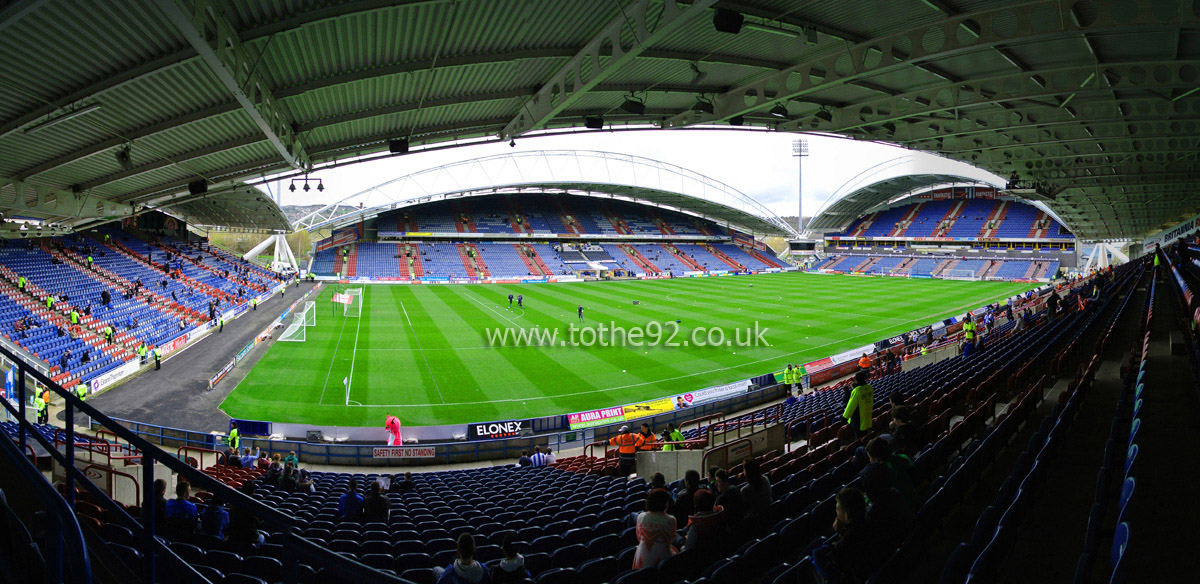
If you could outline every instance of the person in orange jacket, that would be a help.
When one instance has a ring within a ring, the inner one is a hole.
[[[644,440],[640,434],[631,433],[628,425],[623,425],[620,430],[620,433],[609,440],[609,444],[618,447],[619,461],[621,475],[627,477],[635,471],[636,463],[636,452],[644,445]]]

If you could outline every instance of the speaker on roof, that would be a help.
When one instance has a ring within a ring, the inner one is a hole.
[[[716,31],[731,34],[738,34],[743,26],[744,20],[744,16],[740,13],[726,9],[717,9],[713,19],[713,24]]]
[[[208,189],[207,181],[202,179],[200,180],[194,181],[188,184],[188,190],[191,195],[198,195],[206,193]]]
[[[408,139],[402,138],[400,139],[393,139],[388,142],[390,154],[403,154],[409,152],[409,143]]]
[[[603,129],[604,122],[602,117],[598,116],[586,116],[584,119],[584,124],[586,128],[598,130]]]

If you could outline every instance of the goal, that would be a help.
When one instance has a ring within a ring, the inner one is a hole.
[[[960,280],[979,281],[980,279],[976,274],[975,270],[968,270],[952,269],[950,270],[946,270],[942,275],[942,279],[951,280]]]
[[[305,327],[314,326],[316,325],[316,316],[317,310],[315,301],[306,301],[304,304],[303,309],[299,314],[303,317],[304,325]]]
[[[306,332],[307,328],[304,315],[300,314],[294,314],[292,321],[280,335],[278,341],[304,342],[306,339]]]
[[[364,292],[364,288],[351,288],[346,290],[346,294],[350,296],[351,303],[344,305],[344,316],[349,317],[360,317]]]

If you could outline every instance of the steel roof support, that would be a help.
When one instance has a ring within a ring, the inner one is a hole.
[[[222,84],[231,94],[289,165],[300,170],[311,169],[311,162],[298,136],[293,129],[290,116],[285,105],[273,96],[264,79],[255,69],[257,61],[243,46],[233,26],[210,0],[160,0],[156,3],[180,33],[192,46]]]
[[[697,0],[685,8],[681,8],[675,0],[665,0],[659,20],[653,24],[647,23],[647,10],[650,4],[649,0],[639,0],[626,6],[573,57],[562,67],[531,97],[523,104],[518,114],[499,134],[501,139],[508,139],[544,127],[548,122],[582,98],[587,92],[626,65],[654,44],[697,16],[706,13],[718,0]],[[622,41],[622,32],[628,27],[632,27],[633,45],[626,47]],[[603,63],[601,57],[608,57]]]

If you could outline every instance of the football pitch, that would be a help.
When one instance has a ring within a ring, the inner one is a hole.
[[[328,285],[316,300],[317,324],[307,329],[305,342],[276,342],[220,406],[233,418],[322,425],[382,427],[386,415],[397,415],[405,425],[437,425],[541,417],[638,402],[736,381],[838,353],[994,302],[1030,288],[1030,284],[861,277],[794,273],[749,276],[566,284],[490,285],[365,285],[361,318],[343,316],[342,305],[331,303],[331,293],[349,286]],[[610,334],[604,347],[601,327],[623,327],[623,335]],[[524,295],[523,307],[509,309],[507,295]],[[517,343],[516,333],[538,332],[540,336]],[[582,323],[577,316],[578,305],[585,307]],[[497,335],[510,334],[504,347]]]

